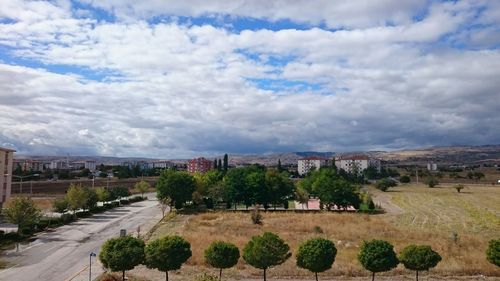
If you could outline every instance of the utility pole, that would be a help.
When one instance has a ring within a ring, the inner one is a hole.
[[[416,167],[416,183],[418,184],[419,183],[418,170],[418,164]]]

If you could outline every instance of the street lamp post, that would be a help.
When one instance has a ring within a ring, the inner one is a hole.
[[[89,256],[89,281],[92,281],[92,276],[91,278],[92,271],[91,266],[92,268],[92,257],[96,257],[96,253],[92,252],[91,252]]]

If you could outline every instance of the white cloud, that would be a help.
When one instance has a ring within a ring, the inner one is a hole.
[[[363,6],[354,17],[349,17],[360,4],[373,5],[371,1],[336,2],[335,8],[329,4],[320,9],[316,1],[300,13],[298,6],[274,2],[271,7],[255,2],[220,2],[202,1],[198,5],[186,6],[177,2],[161,1],[122,6],[122,1],[96,1],[91,4],[113,10],[128,21],[105,22],[81,17],[82,13],[73,11],[66,1],[37,3],[9,2],[0,11],[0,16],[15,21],[0,23],[0,44],[12,47],[10,56],[44,63],[48,69],[0,63],[0,143],[13,143],[23,152],[47,154],[71,152],[75,154],[137,155],[157,157],[188,157],[203,153],[238,152],[258,152],[320,149],[333,150],[396,148],[403,146],[462,143],[481,144],[499,141],[498,129],[500,118],[496,113],[500,105],[498,86],[500,55],[499,49],[451,49],[443,36],[459,37],[468,42],[472,40],[460,27],[478,18],[470,9],[473,2],[437,3],[425,8],[429,11],[422,20],[413,21],[411,15],[423,7],[413,1],[386,1],[391,7]],[[330,26],[347,26],[348,30],[325,30],[317,27],[305,30],[247,30],[237,33],[208,25],[199,26],[174,23],[149,23],[144,20],[133,20],[134,16],[148,17],[168,9],[174,15],[196,15],[218,13],[245,16],[251,13],[257,17],[274,20],[290,18],[312,23],[324,21]],[[247,77],[283,80],[285,84],[294,81],[322,85],[320,90],[295,91],[293,86],[275,91],[265,90],[246,80]],[[276,55],[282,60],[279,64],[272,63]]]

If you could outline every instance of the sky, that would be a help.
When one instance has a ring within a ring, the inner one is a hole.
[[[330,151],[391,150],[432,146],[500,144],[500,1],[474,0],[453,1],[373,0],[250,0],[201,0],[179,1],[157,0],[65,0],[43,1],[0,0],[0,146],[15,148],[20,154],[130,156],[160,158],[180,158],[217,155],[224,153],[247,154],[300,151]]]

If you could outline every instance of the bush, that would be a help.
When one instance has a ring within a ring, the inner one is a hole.
[[[405,175],[400,177],[400,182],[403,183],[410,183],[411,181],[411,179],[409,175]]]
[[[426,181],[426,184],[431,188],[435,187],[435,186],[439,185],[439,184],[438,180],[433,177],[428,177]]]
[[[68,208],[68,202],[67,200],[63,198],[64,199],[56,199],[53,203],[53,210],[58,213],[64,213]]]
[[[195,277],[195,281],[217,281],[220,279],[213,275],[205,273],[198,275]]]
[[[260,213],[259,207],[257,206],[255,206],[251,213],[251,219],[254,224],[262,224],[262,215]]]
[[[60,219],[63,224],[68,224],[75,221],[76,219],[74,215],[72,214],[64,214],[62,215],[61,215]]]
[[[84,211],[80,212],[77,212],[76,215],[77,218],[86,218],[91,216],[93,214],[89,211]]]
[[[464,187],[464,185],[460,184],[456,185],[454,187],[457,191],[459,194]]]
[[[123,199],[119,201],[121,205],[126,205],[130,204],[130,201],[126,199]]]
[[[180,269],[183,263],[184,263],[190,258],[192,254],[189,242],[179,236],[173,235],[175,236],[166,236],[149,242],[145,249],[145,258],[143,263],[149,268],[153,268],[165,272],[166,280],[168,280],[168,271]]]
[[[393,187],[397,186],[397,184],[395,180],[388,178],[383,178],[376,183],[375,187],[380,190],[385,192],[386,191],[391,187]]]
[[[322,234],[323,232],[322,228],[319,226],[314,226],[313,231],[314,232],[318,234]]]
[[[491,263],[499,267],[500,267],[500,239],[493,240],[489,241],[489,245],[487,250],[486,252],[487,260]]]

